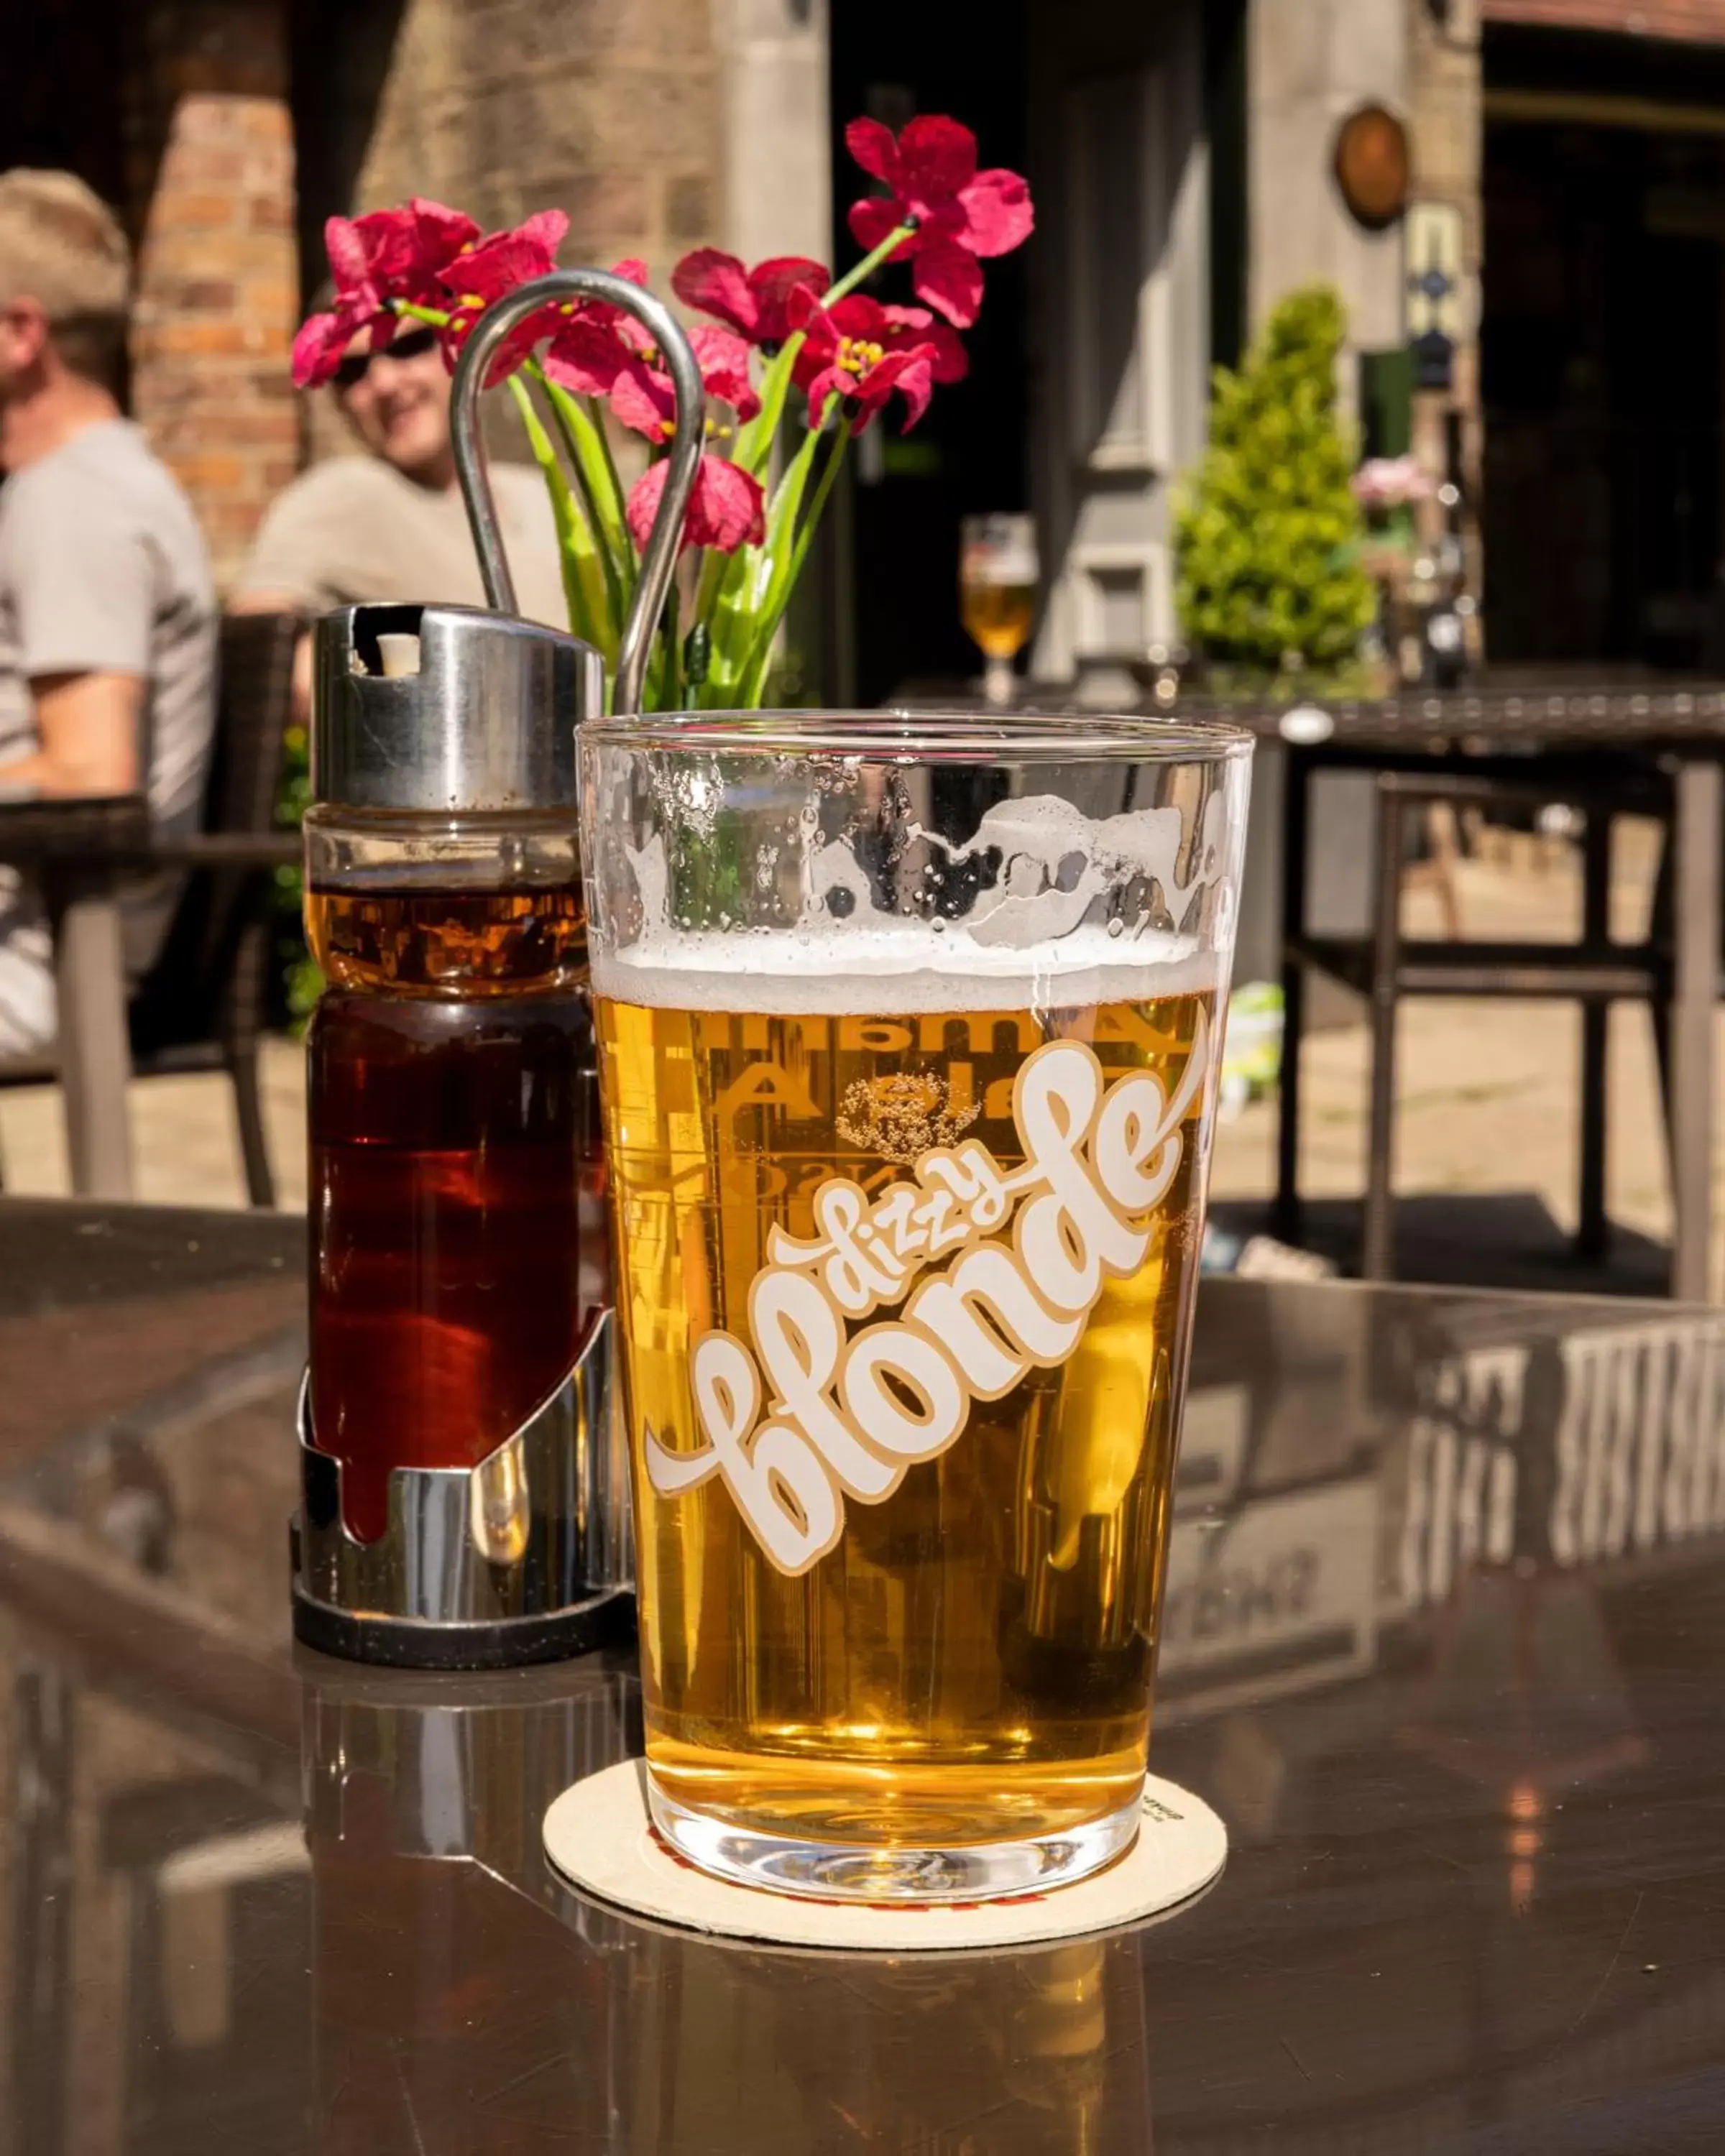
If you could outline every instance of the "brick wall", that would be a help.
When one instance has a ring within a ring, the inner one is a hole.
[[[1480,14],[1487,21],[1621,33],[1703,43],[1725,42],[1725,0],[1481,0]]]
[[[264,506],[298,467],[301,430],[287,370],[298,305],[292,131],[287,102],[287,51],[280,0],[151,0],[137,25],[141,35],[129,112],[129,193],[139,243],[133,339],[133,411],[193,499],[223,584],[232,583]]]

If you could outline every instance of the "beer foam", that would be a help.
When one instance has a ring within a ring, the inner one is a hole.
[[[962,921],[878,911],[874,884],[848,834],[809,846],[803,861],[803,916],[793,926],[672,928],[670,877],[662,834],[625,852],[641,902],[641,933],[622,950],[596,937],[590,945],[593,986],[600,996],[644,1006],[776,1015],[857,1016],[1059,1009],[1214,990],[1221,976],[1215,953],[1193,935],[1091,916],[1127,880],[1147,882],[1163,891],[1165,918],[1190,919],[1199,895],[1220,875],[1224,803],[1212,795],[1181,876],[1183,814],[1171,804],[1092,819],[1056,796],[1028,796],[994,803],[968,842],[954,844],[909,819],[901,828],[905,845],[922,844],[947,870],[977,855],[998,855],[996,875]]]
[[[1147,929],[1113,937],[1101,923],[1085,923],[1055,941],[1020,948],[982,941],[960,924],[882,919],[847,933],[833,929],[653,932],[624,950],[591,947],[592,988],[600,996],[641,1006],[786,1016],[885,1016],[999,1010],[1042,1010],[1210,991],[1219,985],[1218,958],[1192,937]]]

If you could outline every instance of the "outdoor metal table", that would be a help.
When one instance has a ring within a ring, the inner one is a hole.
[[[501,1678],[411,1678],[296,1656],[289,1639],[284,1535],[295,1480],[290,1409],[303,1345],[301,1233],[281,1218],[0,1202],[0,1632],[8,1810],[0,1933],[0,2136],[20,2151],[534,2156],[557,2148],[813,2156],[860,2148],[1213,2156],[1345,2148],[1364,2156],[1711,2149],[1725,2097],[1717,1909],[1725,1897],[1725,1732],[1717,1676],[1725,1643],[1725,1315],[1659,1304],[1207,1280],[1176,1506],[1153,1764],[1216,1804],[1232,1835],[1229,1866],[1209,1895],[1162,1925],[1014,1953],[943,1959],[802,1957],[652,1928],[562,1889],[539,1852],[542,1808],[567,1781],[639,1748],[638,1681],[629,1654]]]
[[[133,1169],[126,1088],[130,1069],[125,978],[117,886],[128,867],[134,872],[148,844],[148,810],[143,797],[0,798],[0,861],[38,877],[47,899],[54,934],[59,1030],[56,1068],[61,1083],[73,1188],[81,1194],[117,1199],[131,1195]]]
[[[1308,851],[1310,780],[1322,768],[1451,770],[1527,781],[1549,769],[1557,785],[1567,772],[1641,773],[1656,766],[1670,774],[1674,801],[1675,882],[1672,908],[1671,1129],[1674,1210],[1672,1294],[1686,1300],[1707,1299],[1712,1218],[1712,1169],[1715,1080],[1714,1024],[1721,984],[1721,930],[1725,914],[1725,882],[1722,882],[1721,762],[1725,757],[1725,686],[1541,683],[1321,705],[1331,729],[1321,741],[1288,736],[1287,707],[1235,706],[1183,697],[1174,710],[1226,718],[1287,749],[1282,829],[1284,922],[1296,917]]]
[[[1676,869],[1672,927],[1671,1128],[1674,1209],[1671,1293],[1686,1301],[1707,1299],[1712,1215],[1712,1171],[1715,1079],[1714,1021],[1721,982],[1722,922],[1725,922],[1725,834],[1722,834],[1722,762],[1725,762],[1725,685],[1622,675],[1576,680],[1506,671],[1469,689],[1369,700],[1317,700],[1330,730],[1318,741],[1285,731],[1291,706],[1224,700],[1182,690],[1169,702],[1111,703],[1169,717],[1214,719],[1243,726],[1288,756],[1281,811],[1280,883],[1284,917],[1309,857],[1310,780],[1321,769],[1450,771],[1526,781],[1543,767],[1553,773],[1666,770],[1671,778]],[[892,698],[894,709],[977,709],[973,685],[911,682]],[[1075,709],[1070,684],[1020,683],[1017,708],[1043,711]]]

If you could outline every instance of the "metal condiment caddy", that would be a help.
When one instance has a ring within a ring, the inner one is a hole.
[[[478,431],[479,391],[510,331],[549,302],[608,301],[645,324],[674,382],[678,413],[665,487],[619,647],[614,710],[639,710],[647,660],[670,583],[703,437],[701,376],[686,339],[662,302],[610,273],[579,268],[539,280],[487,311],[467,341],[451,394],[455,460],[490,609],[382,604],[347,608],[317,623],[305,883],[313,947],[331,982],[310,1034],[311,1357],[299,1411],[302,1504],[291,1535],[295,1631],[307,1645],[358,1661],[428,1668],[499,1667],[572,1654],[628,1635],[634,1616],[627,1455],[610,1386],[613,1312],[604,1235],[596,1060],[586,996],[576,807],[575,726],[605,707],[601,655],[579,639],[520,619]]]

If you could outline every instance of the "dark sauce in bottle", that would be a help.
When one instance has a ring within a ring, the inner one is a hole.
[[[603,1156],[595,1109],[593,1029],[584,990],[585,928],[578,891],[564,887],[453,894],[314,888],[305,907],[312,947],[331,981],[309,1029],[312,1424],[317,1445],[343,1460],[346,1524],[362,1541],[385,1531],[391,1468],[476,1466],[551,1395],[573,1363],[588,1317],[606,1293]]]

